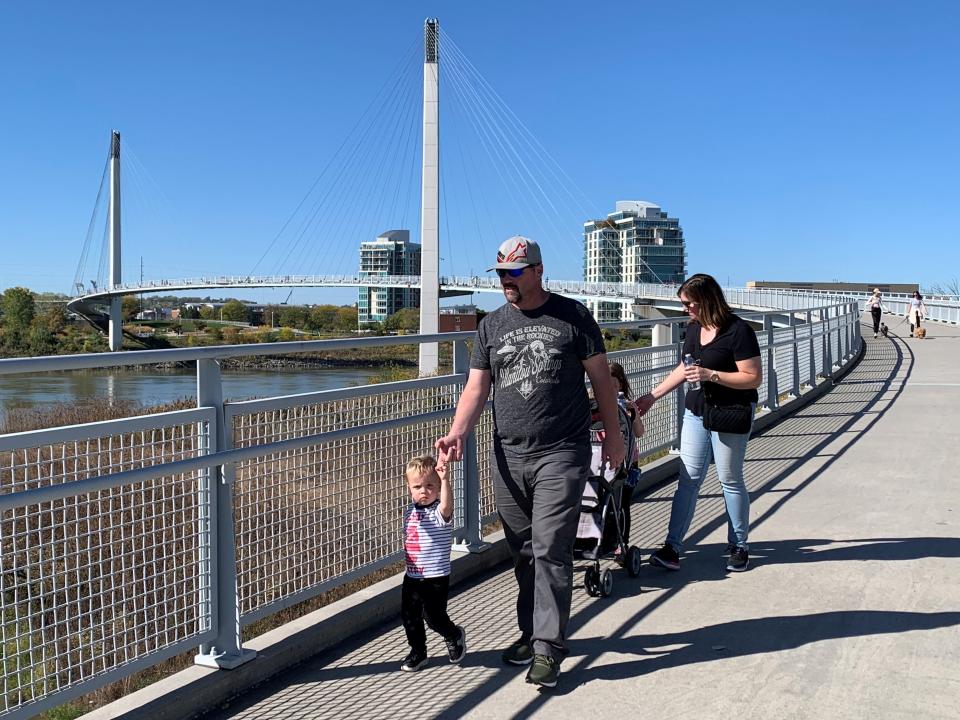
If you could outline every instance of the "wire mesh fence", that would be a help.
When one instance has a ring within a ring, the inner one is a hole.
[[[209,542],[209,486],[200,472],[174,473],[132,483],[111,484],[109,479],[122,472],[167,464],[207,453],[212,413],[190,411],[103,423],[0,437],[0,500],[11,501],[15,495],[36,500],[0,505],[0,672],[2,679],[0,714],[27,707],[41,699],[154,658],[158,660],[198,644],[211,629]],[[105,478],[104,487],[90,487],[90,479]]]

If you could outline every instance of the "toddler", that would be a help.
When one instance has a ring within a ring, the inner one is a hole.
[[[453,624],[447,613],[453,521],[453,498],[445,456],[441,455],[438,462],[431,456],[416,457],[407,462],[406,477],[412,501],[405,512],[403,525],[406,568],[402,589],[402,621],[411,650],[400,666],[403,671],[413,672],[420,669],[428,662],[424,618],[431,629],[444,637],[450,662],[459,663],[466,653],[466,641],[464,628]]]

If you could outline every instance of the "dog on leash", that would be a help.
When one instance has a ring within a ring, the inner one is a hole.
[[[921,339],[925,338],[926,334],[926,329],[923,327],[917,327],[914,333],[917,338]]]
[[[888,337],[888,328],[885,323],[881,323],[880,326],[880,331],[881,333],[884,337]]]

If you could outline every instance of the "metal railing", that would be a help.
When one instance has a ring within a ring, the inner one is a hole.
[[[0,360],[0,375],[188,361],[197,363],[197,408],[0,436],[0,717],[26,718],[198,646],[197,663],[232,668],[255,655],[241,646],[241,626],[402,559],[401,517],[408,498],[402,472],[409,457],[428,451],[448,427],[468,374],[468,344],[474,333],[319,341]],[[450,375],[239,402],[224,402],[218,359],[436,341],[453,344],[453,371]],[[761,404],[772,409],[849,363],[860,347],[860,303],[846,302],[744,314],[757,326],[764,366]],[[481,549],[481,528],[496,516],[488,456],[493,432],[490,407],[483,414],[453,477],[456,500],[455,538],[461,551]],[[609,353],[624,367],[636,393],[645,393],[666,376],[679,360],[682,318],[631,323],[633,327],[661,326],[655,335],[672,339],[658,346]],[[644,456],[677,446],[683,402],[681,390],[672,402],[659,402],[645,418],[647,431],[639,443]]]

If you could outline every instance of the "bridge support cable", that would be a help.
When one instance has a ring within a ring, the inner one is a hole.
[[[569,243],[565,247],[574,248],[578,257],[582,252],[582,222],[594,214],[585,209],[584,194],[536,138],[448,36],[445,32],[443,38],[450,44],[446,76],[454,93],[469,110],[466,114],[492,166],[508,196],[504,200],[515,209],[521,219],[510,228],[510,232],[534,222],[539,228],[538,240],[549,247],[553,238]],[[567,207],[580,207],[580,217],[575,217]],[[616,247],[619,264],[623,262],[622,251]],[[520,203],[525,197],[530,201],[526,208]]]
[[[413,73],[415,55],[410,55],[410,62],[401,68],[380,107],[373,115],[358,144],[345,159],[340,181],[335,184],[329,211],[325,215],[315,214],[311,234],[317,235],[316,227],[322,228],[338,242],[333,248],[327,248],[318,244],[315,248],[305,242],[297,267],[304,266],[314,270],[320,262],[350,272],[356,272],[356,266],[346,265],[355,257],[360,242],[374,239],[379,233],[394,226],[394,218],[384,218],[380,209],[374,203],[376,198],[382,198],[389,194],[387,188],[380,184],[384,162],[388,159],[394,164],[394,149],[400,124],[395,121],[396,108],[414,102]]]
[[[109,165],[109,152],[104,164],[95,202],[84,240],[72,288],[69,294],[79,296],[85,294],[84,283],[88,281],[86,269],[94,231],[101,206]]]
[[[521,151],[491,107],[478,93],[475,84],[454,63],[449,75],[457,81],[450,84],[461,92],[461,98],[465,105],[470,105],[468,116],[474,119],[473,126],[507,195],[507,200],[516,210],[521,229],[532,223],[539,227],[538,241],[549,246],[551,236],[563,237],[564,233],[556,223],[557,212],[549,206],[549,200],[544,202],[545,194],[542,187],[522,156]],[[538,235],[530,230],[523,230],[525,234]],[[544,224],[544,219],[552,225],[549,229]],[[526,205],[530,198],[533,202]]]
[[[313,264],[322,262],[326,272],[340,269],[345,256],[355,254],[360,234],[357,230],[359,218],[371,215],[369,208],[374,191],[363,186],[377,174],[369,169],[372,162],[383,159],[382,145],[385,138],[396,131],[396,100],[405,85],[412,85],[413,71],[418,43],[414,41],[402,55],[400,62],[383,84],[331,158],[252,268],[251,275],[271,256],[280,259],[271,263],[278,274],[313,272]]]

